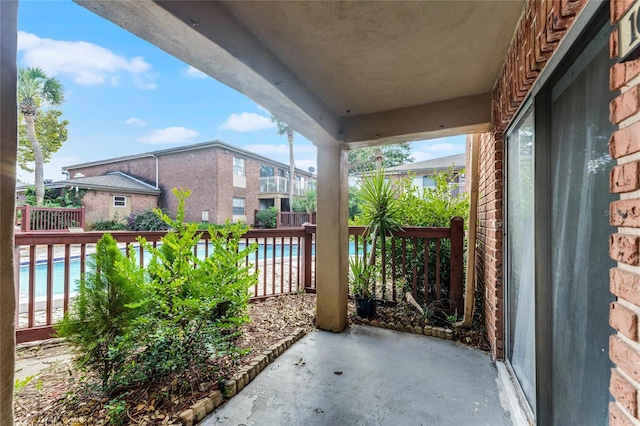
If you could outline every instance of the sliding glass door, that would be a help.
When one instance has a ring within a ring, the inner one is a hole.
[[[610,362],[608,351],[608,339],[612,331],[608,325],[609,305],[613,298],[609,291],[609,269],[616,264],[609,258],[608,241],[611,231],[608,215],[609,203],[615,199],[609,190],[609,172],[614,164],[608,153],[608,141],[615,128],[609,121],[609,104],[614,96],[609,89],[609,71],[613,62],[609,57],[608,41],[611,28],[608,22],[608,10],[605,6],[533,99],[530,107],[508,133],[505,145],[506,197],[505,253],[506,357],[537,422],[541,424],[603,425],[608,423]]]

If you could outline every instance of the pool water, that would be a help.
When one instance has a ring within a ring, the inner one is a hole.
[[[46,287],[48,266],[45,262],[36,264],[35,269],[35,297],[46,296]],[[53,295],[64,295],[64,261],[54,261],[52,275],[53,279]],[[71,258],[69,265],[69,280],[70,292],[76,292],[78,289],[78,281],[80,278],[80,258]],[[29,268],[28,264],[20,267],[20,298],[28,297],[29,278],[30,278]],[[254,262],[256,258],[260,261],[265,258],[265,245],[261,243],[256,253],[249,255],[249,261]],[[266,259],[272,260],[273,256],[274,246],[271,244],[266,244]],[[205,252],[204,243],[198,245],[198,258],[204,258]],[[278,258],[283,254],[281,245],[275,244],[275,256]],[[296,258],[298,251],[297,245],[291,245],[291,252],[292,259]],[[283,256],[288,259],[290,249],[289,245],[285,243]],[[145,253],[145,264],[148,264],[151,257],[148,253]],[[353,254],[355,249],[352,242],[350,248],[350,253]],[[86,272],[92,271],[87,261],[86,266]],[[209,243],[209,255],[213,250],[212,245]],[[315,254],[315,245],[311,251]],[[244,248],[244,244],[241,244],[240,250]]]

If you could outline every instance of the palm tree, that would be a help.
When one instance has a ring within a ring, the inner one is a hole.
[[[271,118],[272,122],[277,123],[277,131],[278,135],[282,136],[286,134],[288,139],[290,158],[290,168],[289,175],[290,179],[289,186],[289,210],[292,211],[293,207],[293,184],[295,180],[295,168],[293,146],[294,134],[294,130],[288,125],[273,115]]]
[[[43,153],[39,142],[36,135],[35,122],[41,107],[49,105],[53,106],[61,104],[64,100],[63,88],[59,80],[53,77],[49,78],[41,68],[32,68],[30,67],[25,69],[21,68],[18,73],[18,104],[19,112],[24,115],[28,139],[34,152],[35,170],[35,192],[37,205],[42,205],[44,198],[44,170],[43,172],[44,158]]]

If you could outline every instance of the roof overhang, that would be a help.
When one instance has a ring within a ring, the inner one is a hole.
[[[349,148],[487,131],[491,121],[490,93],[523,8],[523,0],[499,1],[350,2],[223,1],[75,0],[79,4],[117,24],[253,99],[316,144],[343,143]]]

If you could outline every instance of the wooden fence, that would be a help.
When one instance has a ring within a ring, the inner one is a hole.
[[[277,228],[286,227],[302,227],[305,223],[316,224],[316,212],[309,213],[305,212],[278,212],[277,221]]]
[[[68,310],[77,279],[87,271],[86,259],[104,232],[67,233],[69,232],[21,232],[15,235],[15,269],[17,299],[16,320],[16,337],[18,343],[49,338],[53,331],[52,325]],[[413,292],[415,298],[426,303],[442,302],[446,304],[445,310],[462,309],[463,279],[463,228],[462,219],[454,218],[450,228],[406,228],[389,240],[388,247],[377,250],[376,261],[380,262],[382,274],[377,293],[378,298],[393,302],[402,299],[404,287]],[[250,289],[252,300],[299,292],[316,292],[315,224],[302,227],[277,229],[250,230],[242,237],[246,245],[256,241],[259,245],[258,252],[244,261],[258,272],[258,284]],[[139,235],[155,245],[167,231],[147,232],[113,231],[112,235],[124,249],[138,246],[136,239]],[[351,242],[350,247],[351,255],[361,255],[367,244],[362,238],[364,227],[350,227]],[[194,254],[206,257],[210,252],[209,233],[203,232],[203,238],[194,249]],[[138,259],[142,267],[148,257],[143,248],[138,247]],[[403,289],[396,288],[403,282]],[[429,249],[424,253],[425,244]]]
[[[21,232],[39,231],[43,232],[67,230],[72,227],[84,229],[85,223],[85,207],[77,208],[56,208],[36,207],[28,205],[16,206],[15,224],[20,227]]]

